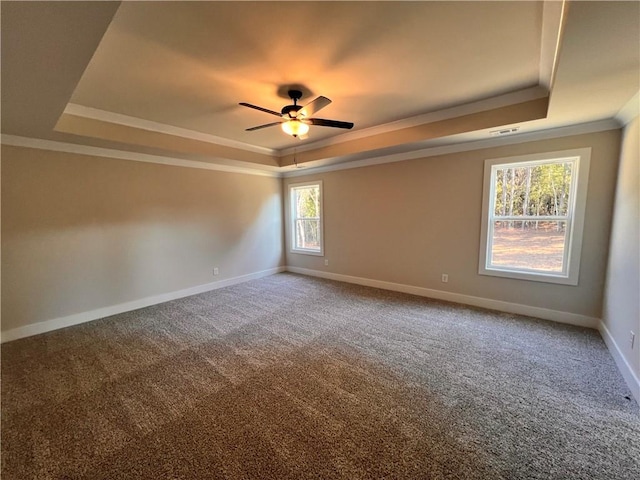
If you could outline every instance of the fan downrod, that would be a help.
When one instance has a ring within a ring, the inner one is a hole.
[[[290,118],[294,118],[297,116],[297,112],[303,107],[297,105],[297,101],[302,97],[302,92],[299,90],[289,90],[288,93],[289,97],[293,100],[293,105],[289,105],[284,107],[281,111],[282,115]]]
[[[288,93],[289,96],[294,102],[295,105],[299,99],[302,97],[302,92],[299,90],[289,90]]]

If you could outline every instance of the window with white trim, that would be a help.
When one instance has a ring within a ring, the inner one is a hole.
[[[290,224],[291,238],[291,252],[315,255],[323,255],[323,222],[322,199],[322,181],[316,181],[289,185]]]
[[[485,161],[483,212],[479,269],[479,274],[572,285],[578,285],[580,258],[590,156],[590,148],[490,160]]]

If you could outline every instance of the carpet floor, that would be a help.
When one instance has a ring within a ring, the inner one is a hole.
[[[2,479],[600,479],[640,479],[640,412],[597,331],[369,288],[285,273],[2,345]]]

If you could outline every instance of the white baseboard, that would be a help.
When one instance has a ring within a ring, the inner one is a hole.
[[[625,381],[629,387],[636,401],[640,404],[640,380],[627,361],[606,326],[600,319],[583,315],[513,303],[437,290],[414,286],[320,271],[295,267],[287,267],[286,270],[290,272],[378,288],[458,303],[544,319],[562,323],[598,329],[606,345]]]
[[[87,322],[141,308],[225,287],[264,277],[287,270],[284,266],[256,272],[249,274],[226,279],[172,292],[166,293],[89,311],[27,325],[2,332],[0,342],[3,343]]]
[[[640,380],[623,354],[604,322],[600,321],[599,326],[599,330],[604,341],[617,366],[636,400],[640,405]]]
[[[640,380],[626,359],[604,323],[599,319],[588,316],[519,304],[420,287],[352,276],[295,267],[278,267],[253,273],[128,302],[19,327],[1,333],[0,342],[3,343],[99,319],[137,309],[257,279],[285,271],[377,288],[410,294],[528,316],[585,327],[598,329],[614,360],[637,402],[640,403]]]
[[[601,319],[584,315],[513,303],[432,289],[365,278],[295,267],[287,267],[287,271],[301,274],[383,289],[405,293],[468,305],[511,313],[518,314],[589,328],[597,329]]]

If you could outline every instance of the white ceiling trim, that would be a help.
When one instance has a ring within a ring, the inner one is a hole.
[[[523,143],[610,130],[619,128],[618,123],[612,118],[599,121],[520,134],[507,137],[502,137],[479,140],[422,149],[414,151],[388,155],[343,163],[314,167],[312,161],[300,167],[290,166],[281,168],[285,171],[282,176],[286,178],[370,166],[418,159],[441,155]]]
[[[615,119],[607,119],[599,121],[520,134],[507,137],[499,137],[421,149],[413,151],[387,155],[342,163],[338,163],[342,158],[330,159],[335,163],[318,165],[327,161],[308,162],[299,168],[294,166],[280,167],[264,167],[269,169],[264,170],[248,167],[211,163],[96,147],[62,142],[2,134],[1,144],[22,147],[125,160],[235,173],[281,178],[286,178],[391,163],[494,147],[596,132],[621,128]],[[211,159],[215,161],[226,161],[223,159]]]
[[[544,87],[551,92],[555,78],[566,18],[567,4],[566,0],[559,1],[555,0],[546,0],[543,5],[543,12],[541,38],[541,44],[539,72],[539,84]]]
[[[64,113],[77,116],[131,127],[166,134],[201,141],[209,143],[243,150],[266,155],[277,155],[277,151],[273,149],[253,145],[204,133],[182,128],[116,113],[76,104],[69,103],[65,108]]]
[[[3,134],[0,138],[2,144],[7,145],[53,151],[133,161],[201,169],[271,177],[280,177],[280,167],[268,167],[270,170],[261,170],[255,168],[204,162],[132,152],[61,142]],[[211,159],[215,161],[225,161],[222,159]]]
[[[69,103],[63,112],[72,115],[141,129],[205,142],[282,158],[295,152],[302,152],[403,129],[511,105],[542,98],[548,94],[544,88],[537,86],[499,96],[408,118],[385,124],[346,133],[327,139],[287,148],[280,150],[257,146],[191,130],[120,114],[77,104]]]
[[[360,139],[416,126],[435,122],[467,115],[543,98],[548,95],[546,89],[536,86],[522,90],[449,108],[411,117],[393,122],[360,130],[353,131],[323,140],[285,149],[279,152],[280,157],[293,154],[294,150],[298,153]]]
[[[640,114],[640,91],[638,91],[618,112],[615,117],[623,126],[628,124]]]

